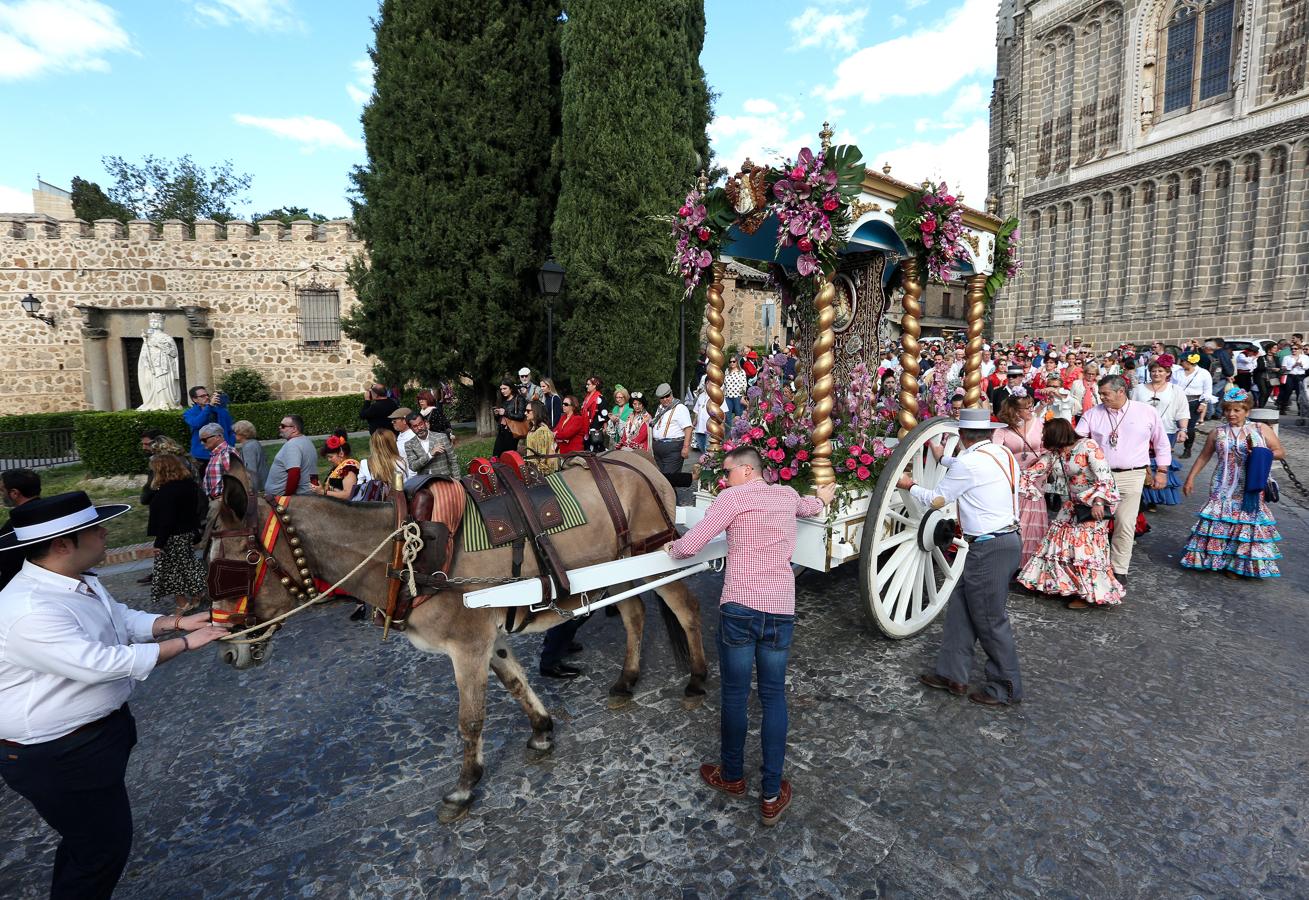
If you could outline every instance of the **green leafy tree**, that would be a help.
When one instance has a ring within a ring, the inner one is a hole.
[[[223,222],[233,219],[232,205],[244,203],[244,195],[253,180],[251,175],[234,172],[230,160],[206,169],[187,155],[173,161],[147,156],[139,163],[130,163],[117,156],[104,157],[102,163],[115,182],[109,193],[110,199],[131,211],[133,217],[158,223],[170,219],[179,219],[191,225],[199,217]]]
[[[104,192],[99,185],[76,176],[72,179],[71,198],[75,216],[91,223],[100,219],[116,219],[125,223],[135,217],[133,211],[125,206],[110,199]]]
[[[310,213],[305,207],[285,206],[267,212],[253,215],[250,221],[257,222],[269,219],[276,219],[285,224],[289,224],[294,221],[310,221],[321,224],[328,221],[328,217],[318,213]]]
[[[360,300],[345,321],[345,332],[362,343],[391,377],[428,383],[455,374],[471,375],[481,393],[480,430],[491,429],[491,396],[497,380],[526,361],[544,359],[544,305],[536,287],[536,273],[546,256],[557,185],[555,150],[559,132],[559,3],[535,0],[383,0],[377,21],[372,56],[376,72],[374,94],[362,117],[369,162],[352,173],[359,197],[354,209],[355,223],[368,249],[368,265],[356,259],[349,276]]]
[[[682,284],[667,271],[671,246],[667,218],[711,161],[706,131],[712,98],[699,63],[705,27],[703,0],[654,0],[636,5],[605,0],[571,1],[563,40],[562,123],[563,127],[561,188],[554,230],[554,252],[567,271],[558,359],[575,384],[594,372],[610,385],[617,380],[634,389],[652,390],[660,381],[675,381]],[[684,308],[688,367],[694,364],[704,291]]]

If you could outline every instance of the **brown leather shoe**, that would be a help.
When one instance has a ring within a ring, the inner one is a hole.
[[[1067,605],[1067,609],[1082,610],[1090,608],[1091,604],[1081,599],[1071,600]]]
[[[723,779],[721,765],[705,763],[699,767],[699,774],[703,782],[716,790],[735,796],[743,796],[746,792],[746,782],[744,777],[735,781],[728,781]]]
[[[953,681],[945,678],[935,673],[924,673],[919,676],[919,681],[924,685],[935,689],[944,690],[956,696],[963,696],[969,688],[966,684]]]
[[[780,792],[777,798],[771,802],[761,799],[761,812],[762,824],[766,827],[770,827],[776,824],[785,810],[790,804],[792,797],[792,791],[791,782],[782,778]]]
[[[968,694],[968,699],[972,702],[988,708],[1002,708],[1017,705],[1021,703],[1020,699],[1004,701],[994,697],[982,691],[975,691]]]

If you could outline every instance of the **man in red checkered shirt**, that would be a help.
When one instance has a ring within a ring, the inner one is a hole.
[[[833,499],[835,484],[816,488],[816,497],[801,497],[792,487],[764,482],[762,459],[749,447],[732,450],[724,459],[723,469],[728,485],[711,504],[699,524],[664,549],[673,559],[691,558],[721,533],[727,532],[728,551],[717,638],[721,691],[721,763],[701,765],[700,776],[712,788],[740,797],[747,791],[742,762],[748,722],[747,708],[752,672],[757,669],[758,692],[762,710],[762,796],[761,810],[763,825],[774,825],[791,801],[791,785],[782,776],[788,723],[785,693],[785,676],[794,622],[794,577],[790,564],[796,542],[796,518],[818,516]]]
[[[221,497],[223,490],[223,476],[230,470],[232,449],[226,442],[222,427],[214,422],[200,428],[197,436],[201,444],[210,454],[206,467],[203,480],[203,486],[207,497],[212,498]]]

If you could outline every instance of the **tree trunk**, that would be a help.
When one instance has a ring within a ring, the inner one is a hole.
[[[476,420],[478,437],[488,437],[495,435],[496,425],[492,412],[493,404],[492,399],[484,396],[479,401]]]

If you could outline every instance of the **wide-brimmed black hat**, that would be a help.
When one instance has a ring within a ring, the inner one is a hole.
[[[13,509],[10,515],[9,523],[13,530],[0,537],[0,551],[11,550],[72,533],[102,523],[129,511],[132,507],[127,504],[109,504],[95,506],[85,492],[76,491],[30,501]]]

